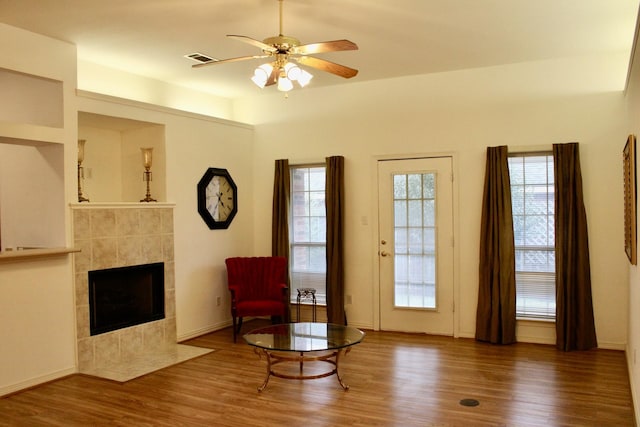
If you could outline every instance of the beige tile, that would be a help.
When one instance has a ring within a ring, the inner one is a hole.
[[[90,309],[87,298],[87,302],[84,304],[77,304],[76,309],[77,335],[78,339],[84,339],[90,337]]]
[[[77,347],[78,351],[78,367],[81,373],[85,370],[90,369],[94,367],[94,360],[93,341],[88,338],[83,339],[79,339]]]
[[[175,309],[175,290],[166,290],[165,288],[165,317],[168,318],[175,318],[176,314]]]
[[[75,248],[81,251],[73,254],[74,264],[74,268],[76,273],[86,272],[91,269],[91,240],[87,239],[80,240],[76,240],[74,244]]]
[[[120,209],[116,211],[116,227],[118,236],[135,236],[140,234],[139,209]]]
[[[162,245],[163,257],[165,261],[174,261],[174,234],[162,234]]]
[[[125,382],[146,374],[186,361],[193,358],[203,356],[214,351],[210,349],[180,344],[176,344],[169,347],[163,348],[152,353],[137,356],[122,363],[113,363],[100,366],[96,366],[83,372],[87,374],[120,382]]]
[[[141,258],[144,263],[160,262],[163,260],[162,247],[162,235],[142,235],[141,238]]]
[[[75,285],[75,293],[76,305],[85,305],[89,303],[88,292],[88,275],[85,271],[81,273],[76,273],[74,287]]]
[[[133,236],[129,237],[122,237],[118,238],[117,242],[118,262],[118,266],[124,266],[137,265],[143,262],[142,245],[142,238],[139,236]]]
[[[174,262],[167,262],[165,259],[164,264],[164,271],[165,291],[176,289],[175,288],[175,277]]]
[[[91,211],[91,238],[116,237],[116,218],[114,209],[100,209]]]
[[[165,330],[164,334],[165,338],[165,342],[169,345],[175,344],[177,341],[177,331],[175,319],[168,319],[164,324]]]
[[[90,211],[86,210],[73,210],[73,226],[74,240],[89,239],[91,231],[90,226]]]
[[[160,209],[149,208],[147,209],[140,209],[140,230],[141,234],[145,235],[154,234],[160,234],[162,229]]]
[[[146,352],[153,351],[163,346],[165,342],[164,335],[164,328],[163,321],[156,321],[143,324],[144,346],[144,351]]]
[[[104,238],[102,239],[96,239],[92,240],[92,258],[91,269],[95,270],[107,268],[111,268],[117,266],[117,238]]]
[[[162,223],[161,228],[161,232],[164,234],[173,233],[174,226],[173,223],[173,208],[164,208],[160,209],[161,213],[161,219]]]
[[[143,345],[143,337],[142,328],[136,326],[136,327],[125,328],[120,331],[120,355],[122,360],[127,360],[143,353],[144,346]]]
[[[96,366],[112,363],[119,362],[120,360],[119,335],[115,332],[110,332],[94,336],[94,349],[95,353],[94,360]]]

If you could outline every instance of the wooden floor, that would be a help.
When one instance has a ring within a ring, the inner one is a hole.
[[[255,389],[265,378],[265,363],[240,339],[233,345],[230,330],[226,329],[186,342],[193,345],[217,349],[212,353],[125,383],[75,375],[0,399],[0,425],[33,426],[140,426],[402,426],[633,426],[634,422],[627,371],[623,352],[600,350],[564,353],[551,346],[527,344],[495,346],[464,339],[408,334],[368,331],[364,341],[348,354],[340,366],[344,379],[352,388],[344,392],[335,376],[305,381],[272,378],[262,394]],[[476,399],[480,405],[470,408],[460,404],[462,399]],[[263,324],[255,320],[244,325],[243,332]]]

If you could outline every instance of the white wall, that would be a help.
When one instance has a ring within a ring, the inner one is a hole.
[[[595,318],[599,346],[623,349],[626,341],[627,310],[619,304],[626,299],[627,279],[622,231],[622,201],[620,145],[625,139],[623,94],[612,81],[596,86],[598,74],[611,65],[587,58],[541,63],[519,64],[378,82],[353,83],[321,90],[293,91],[286,100],[282,95],[265,96],[236,104],[241,118],[256,123],[254,164],[256,207],[270,207],[274,159],[287,158],[293,163],[321,160],[330,155],[345,155],[346,179],[346,293],[352,295],[354,303],[346,307],[349,323],[368,328],[377,327],[377,260],[375,159],[380,156],[451,153],[455,160],[457,197],[456,234],[457,336],[474,337],[477,290],[480,213],[486,147],[505,144],[513,148],[530,147],[550,147],[554,143],[578,141],[580,145],[590,239]],[[555,343],[553,329],[538,323],[535,327],[519,324],[518,336],[521,340]],[[255,215],[256,252],[267,252],[270,247],[270,215]],[[561,86],[557,80],[572,82]]]
[[[79,120],[78,139],[85,139],[84,159],[82,164],[84,172],[84,177],[82,184],[83,196],[87,198],[92,202],[102,202],[125,201],[123,196],[121,151],[122,139],[122,133],[116,129],[106,129],[83,125],[82,119]]]
[[[152,186],[166,186],[166,202],[175,204],[174,217],[176,310],[178,339],[182,340],[227,326],[230,322],[229,293],[227,289],[224,261],[227,257],[253,254],[253,194],[254,176],[250,161],[253,151],[253,130],[250,126],[141,103],[81,92],[78,101],[79,111],[160,124],[164,126],[164,155],[166,183],[157,182],[155,174]],[[197,211],[196,185],[209,166],[228,169],[238,187],[238,213],[228,230],[209,230]],[[221,297],[221,306],[216,305],[217,297]],[[136,164],[139,160],[139,152],[136,156]]]
[[[2,351],[0,351],[0,395],[12,392],[76,372],[75,337],[75,311],[73,301],[73,287],[69,269],[69,257],[63,256],[44,260],[7,263],[0,264],[0,338],[2,342]]]
[[[640,369],[637,364],[638,351],[640,347],[640,270],[637,265],[627,263],[625,267],[629,275],[629,289],[625,299],[620,300],[620,304],[628,307],[629,312],[627,354],[627,360],[636,418],[640,420]],[[640,54],[639,41],[636,41],[636,47],[632,70],[630,74],[629,85],[626,99],[628,112],[626,128],[628,134],[633,134],[640,138]],[[616,146],[620,154],[626,141],[618,140]],[[636,171],[638,171],[638,162],[636,156]]]
[[[0,172],[0,181],[12,186],[11,191],[20,190],[32,200],[25,204],[29,213],[21,218],[46,224],[52,220],[57,230],[41,240],[32,235],[34,244],[71,245],[70,216],[66,206],[75,196],[74,173],[76,158],[75,148],[77,132],[77,116],[75,107],[76,49],[73,45],[0,24],[0,68],[54,80],[62,83],[62,99],[57,95],[57,102],[33,102],[34,96],[25,97],[32,103],[24,104],[25,98],[17,99],[18,91],[0,98],[5,107],[0,109],[6,112],[21,103],[19,116],[0,116],[0,143],[32,143],[43,147],[12,147],[2,150],[4,174],[9,169],[7,156],[16,156],[10,170],[20,173],[20,183]],[[76,361],[73,281],[70,254],[55,257],[29,261],[9,262],[3,259],[0,264],[0,395],[75,372]],[[42,120],[42,107],[55,109],[51,112],[54,121]],[[54,200],[50,200],[46,192],[55,192]],[[22,152],[22,148],[30,148],[32,153]],[[18,198],[11,201],[21,203],[25,199]],[[29,189],[40,187],[30,194]],[[44,126],[32,126],[33,122]],[[12,211],[16,209],[14,205],[9,207]]]
[[[150,126],[122,132],[122,158],[121,156],[123,178],[122,187],[123,201],[137,202],[145,198],[147,185],[144,179],[144,170],[141,148],[152,148],[151,180],[149,186],[151,198],[160,201],[166,201],[166,163],[165,140],[165,126]]]
[[[200,114],[226,119],[233,119],[232,105],[231,100],[217,96],[200,92],[184,87],[172,85],[142,76],[136,75],[89,62],[80,60],[78,64],[78,87],[83,90],[167,107]]]

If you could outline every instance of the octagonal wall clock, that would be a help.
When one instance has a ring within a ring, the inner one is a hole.
[[[237,187],[227,170],[218,168],[208,168],[199,182],[197,186],[198,208],[199,214],[210,229],[225,229],[229,227],[237,212]]]

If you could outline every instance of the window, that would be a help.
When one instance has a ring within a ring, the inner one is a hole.
[[[516,316],[522,318],[555,319],[556,302],[555,297],[555,269],[554,184],[553,155],[549,153],[509,155],[509,168],[511,187],[516,267]]]
[[[291,263],[290,267],[291,277],[291,298],[294,303],[297,296],[296,288],[316,288],[317,304],[326,304],[326,218],[325,195],[325,175],[326,169],[324,165],[307,165],[290,167],[291,181],[290,251]]]
[[[413,174],[394,174],[394,223],[395,245],[395,296],[394,303],[395,307],[427,308],[436,309],[436,173]]]

